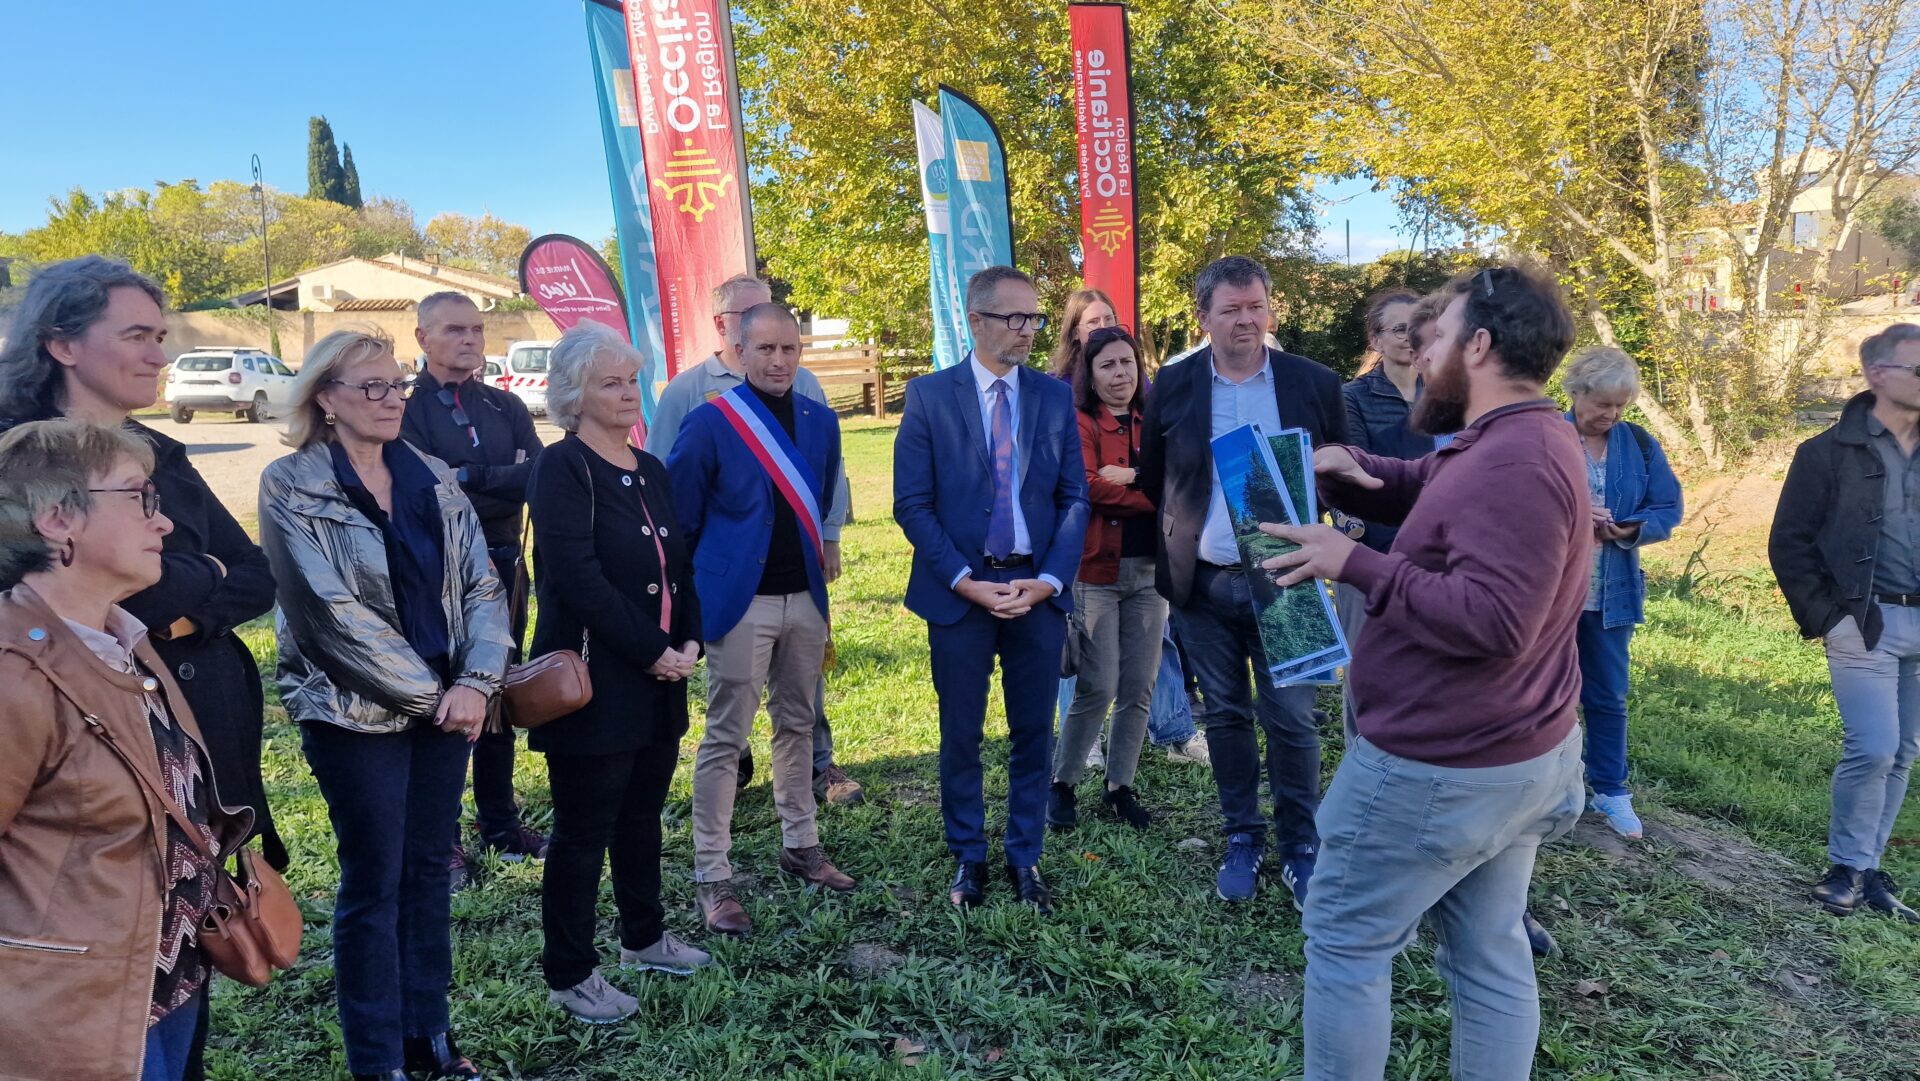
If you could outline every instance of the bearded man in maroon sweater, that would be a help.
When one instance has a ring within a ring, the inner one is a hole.
[[[1591,572],[1591,517],[1583,457],[1575,434],[1543,389],[1574,340],[1573,321],[1557,284],[1527,267],[1498,267],[1461,276],[1440,292],[1445,305],[1427,349],[1428,383],[1411,422],[1426,434],[1458,433],[1448,445],[1419,460],[1402,462],[1335,445],[1318,449],[1314,465],[1326,503],[1362,519],[1401,525],[1389,552],[1373,552],[1325,525],[1261,527],[1301,547],[1264,564],[1283,585],[1319,577],[1352,584],[1365,594],[1368,619],[1355,644],[1350,676],[1359,736],[1348,748],[1317,815],[1323,848],[1306,910],[1306,1077],[1311,1081],[1373,1081],[1383,1076],[1390,1038],[1392,962],[1427,917],[1439,943],[1435,960],[1452,991],[1454,1077],[1509,1081],[1530,1077],[1540,1021],[1535,975],[1522,917],[1537,847],[1569,830],[1583,807],[1580,739],[1575,712],[1580,683],[1575,635]]]

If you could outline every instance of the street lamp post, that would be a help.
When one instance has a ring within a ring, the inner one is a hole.
[[[261,235],[263,250],[263,271],[265,278],[264,301],[270,336],[270,352],[276,357],[280,357],[280,346],[277,334],[277,320],[275,316],[271,289],[272,285],[270,250],[268,235],[267,198],[263,181],[261,161],[255,153],[251,158],[251,167],[253,179],[252,191],[258,199],[261,219]]]

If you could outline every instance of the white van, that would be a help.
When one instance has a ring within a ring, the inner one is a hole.
[[[531,413],[544,416],[547,411],[549,357],[555,341],[522,341],[511,345],[505,359],[504,388],[521,399]]]

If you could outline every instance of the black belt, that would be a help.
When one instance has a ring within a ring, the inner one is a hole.
[[[1222,573],[1237,573],[1244,571],[1243,565],[1238,563],[1232,564],[1219,564],[1203,559],[1197,560],[1199,567]]]
[[[1882,593],[1875,595],[1877,601],[1884,604],[1908,607],[1920,607],[1920,594],[1890,594]]]
[[[1003,570],[1021,568],[1031,566],[1033,562],[1031,554],[1014,554],[1003,560],[995,558],[989,555],[984,557],[985,566],[989,569],[996,570]]]

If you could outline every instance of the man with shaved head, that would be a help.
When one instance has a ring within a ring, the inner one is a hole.
[[[520,535],[526,488],[535,460],[542,447],[527,408],[517,397],[477,379],[485,364],[484,318],[475,303],[461,292],[445,291],[426,296],[417,307],[416,340],[425,356],[417,393],[407,402],[401,434],[407,441],[451,466],[481,520],[490,556],[504,587],[513,590],[521,570]],[[545,856],[546,838],[521,823],[513,789],[515,730],[505,726],[482,735],[473,751],[473,782],[477,830],[484,845],[508,861]],[[513,605],[513,641],[522,641],[526,618],[525,603]],[[465,850],[457,845],[454,855],[456,887],[466,880]]]
[[[818,836],[812,766],[815,699],[829,634],[828,584],[838,573],[838,559],[829,562],[824,520],[841,476],[839,419],[828,406],[793,393],[802,352],[798,324],[789,311],[768,301],[742,311],[737,327],[744,382],[688,413],[668,460],[679,521],[691,549],[708,664],[710,702],[693,781],[693,829],[699,904],[710,932],[745,935],[752,924],[734,891],[729,851],[740,761],[765,689],[772,728],[772,786],[783,837],[779,869],[813,886],[848,892],[856,883],[828,861]]]

